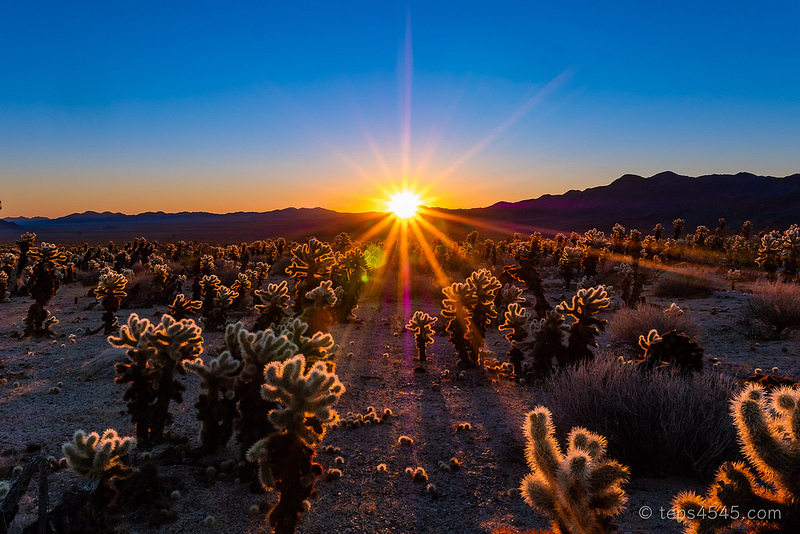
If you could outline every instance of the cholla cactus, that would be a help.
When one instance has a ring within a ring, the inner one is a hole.
[[[562,252],[558,262],[559,264],[559,270],[565,283],[565,289],[569,291],[571,283],[576,271],[580,265],[581,259],[583,254],[582,250],[576,247],[565,247]]]
[[[195,265],[195,276],[193,286],[193,293],[192,300],[200,300],[202,295],[202,288],[200,283],[204,276],[210,276],[216,269],[213,256],[206,254],[196,259]]]
[[[317,363],[307,372],[303,372],[305,361],[303,355],[298,355],[285,362],[276,362],[268,365],[264,371],[265,382],[262,389],[262,396],[275,406],[268,418],[279,432],[259,440],[248,450],[247,459],[259,464],[259,478],[263,486],[268,489],[274,488],[280,492],[280,501],[270,514],[270,523],[276,534],[289,534],[294,532],[303,508],[303,501],[314,495],[314,480],[323,473],[321,466],[312,461],[319,443],[324,435],[326,427],[338,419],[337,413],[331,408],[345,389],[335,374],[327,372],[323,364]]]
[[[512,346],[525,354],[530,353],[527,359],[530,363],[523,366],[523,376],[534,380],[544,378],[553,370],[553,358],[560,364],[567,364],[566,349],[563,344],[564,332],[564,316],[556,310],[549,310],[544,318],[532,321],[529,330],[529,339],[512,342]]]
[[[684,231],[685,223],[684,219],[680,218],[676,218],[672,223],[674,229],[673,238],[676,242],[678,240]]]
[[[761,239],[761,245],[758,250],[758,254],[755,260],[757,264],[766,271],[769,281],[773,282],[777,281],[777,270],[780,265],[780,255],[783,243],[780,234],[776,231],[764,235]]]
[[[504,322],[498,326],[500,330],[509,330],[505,337],[511,345],[511,349],[508,354],[509,360],[514,367],[515,374],[518,378],[522,376],[522,369],[521,365],[525,353],[514,344],[524,341],[528,336],[527,324],[530,320],[530,315],[526,309],[522,307],[517,303],[511,303],[504,314]]]
[[[349,249],[343,254],[337,254],[335,262],[331,269],[331,279],[336,287],[342,287],[342,291],[333,309],[334,316],[340,323],[356,319],[355,314],[363,287],[373,270],[370,264],[370,255],[359,247]]]
[[[259,290],[266,279],[269,275],[269,271],[271,266],[267,263],[263,262],[256,262],[253,268],[254,272],[256,273],[255,278],[253,281],[253,285],[255,290]]]
[[[234,300],[238,304],[242,303],[244,298],[248,291],[252,290],[252,283],[250,279],[246,273],[239,272],[237,278],[232,284],[230,289],[237,295]]]
[[[177,321],[181,321],[191,315],[196,315],[202,306],[202,301],[188,300],[182,293],[175,296],[173,301],[169,306],[169,314]]]
[[[415,333],[415,341],[417,348],[419,361],[427,361],[426,345],[433,343],[433,324],[437,322],[438,318],[432,316],[422,311],[416,310],[409,322],[404,327]]]
[[[742,462],[727,462],[720,467],[715,481],[703,498],[693,492],[681,492],[673,501],[673,510],[677,518],[685,524],[687,533],[720,533],[733,531],[762,532],[800,532],[800,431],[797,423],[800,419],[800,392],[797,388],[779,387],[768,396],[760,385],[749,385],[731,401],[733,418],[742,450],[750,466]],[[728,514],[712,517],[706,513],[711,509],[724,510]],[[752,471],[751,467],[756,469],[760,481]],[[769,512],[768,517],[761,516],[765,512]]]
[[[54,245],[42,242],[37,249],[30,253],[31,258],[34,262],[29,276],[28,285],[29,291],[35,302],[31,306],[25,319],[26,328],[24,332],[26,336],[34,335],[41,336],[49,335],[49,326],[53,321],[47,322],[51,313],[43,308],[51,300],[59,286],[59,268],[66,260],[66,255]]]
[[[783,233],[782,240],[782,244],[781,259],[783,263],[782,281],[787,283],[796,279],[800,262],[800,226],[793,224]]]
[[[735,283],[743,278],[741,270],[735,269],[729,269],[727,272],[727,277],[731,283],[731,291],[735,291]]]
[[[298,347],[284,335],[268,330],[251,333],[242,327],[238,328],[234,327],[231,331],[238,331],[238,344],[242,361],[242,368],[236,380],[234,390],[239,406],[239,416],[234,423],[236,438],[243,454],[257,441],[275,430],[268,418],[268,412],[275,407],[262,398],[260,391],[264,378],[263,373],[265,366],[273,362],[284,361],[298,353]]]
[[[36,237],[36,233],[26,232],[20,236],[16,243],[19,248],[20,252],[17,264],[16,273],[16,277],[17,279],[21,278],[24,270],[27,265],[27,257],[28,253],[33,246]]]
[[[259,311],[259,315],[254,325],[254,330],[264,330],[273,326],[277,326],[290,315],[289,304],[291,298],[286,281],[282,281],[278,284],[272,283],[268,285],[266,290],[256,290],[255,294],[262,304],[256,304],[255,309]]]
[[[494,304],[496,293],[501,287],[499,280],[487,269],[481,269],[472,273],[467,279],[467,284],[475,288],[476,301],[471,314],[469,325],[468,336],[473,354],[478,356],[478,361],[483,347],[487,328],[493,319],[498,316]]]
[[[5,289],[8,290],[9,281],[13,279],[14,275],[14,268],[17,262],[17,257],[15,254],[6,252],[0,256],[0,272],[6,275],[5,278]],[[4,293],[0,293],[0,302],[5,298]]]
[[[590,359],[593,357],[590,347],[596,347],[595,338],[598,333],[597,327],[604,331],[607,321],[594,317],[599,311],[609,306],[610,302],[605,287],[601,285],[593,288],[579,290],[569,304],[564,300],[555,310],[559,313],[570,315],[575,319],[569,330],[569,337],[566,355],[569,363]]]
[[[294,249],[293,253],[292,262],[285,272],[295,278],[295,312],[300,313],[305,306],[304,296],[320,284],[329,271],[334,259],[331,246],[312,237],[308,242]]]
[[[533,295],[535,299],[534,306],[534,311],[541,320],[552,308],[546,297],[543,286],[541,277],[536,266],[536,260],[531,257],[537,255],[538,251],[532,251],[527,256],[519,258],[520,267],[518,273],[519,277],[525,283],[527,288]]]
[[[443,306],[442,315],[449,320],[445,330],[451,335],[449,339],[458,353],[459,359],[459,365],[466,367],[477,365],[478,356],[471,353],[471,347],[467,340],[466,336],[472,311],[477,301],[475,287],[468,284],[455,282],[448,287],[443,288],[444,298],[442,302]]]
[[[329,371],[333,372],[334,368],[333,359],[334,355],[331,351],[335,345],[333,337],[329,334],[324,334],[320,332],[313,333],[310,337],[305,333],[310,331],[310,326],[300,318],[296,318],[281,325],[276,332],[284,336],[293,344],[297,347],[296,352],[304,355],[308,366],[314,365],[317,362],[324,362]]]
[[[115,478],[122,479],[126,478],[135,472],[134,468],[124,465],[121,459],[137,446],[137,442],[134,438],[128,437],[120,438],[115,430],[107,429],[102,436],[95,432],[88,435],[82,430],[76,431],[71,442],[64,443],[62,449],[69,466],[78,474],[90,479],[96,479],[107,482]]]
[[[652,370],[656,368],[671,367],[676,372],[686,375],[702,371],[702,363],[704,351],[697,343],[693,342],[684,334],[680,334],[673,330],[666,333],[662,336],[653,328],[647,335],[639,337],[639,347],[644,351],[639,360],[639,364],[643,369]]]
[[[233,433],[233,422],[238,414],[236,406],[237,402],[234,391],[237,373],[241,367],[241,363],[234,358],[229,351],[225,351],[216,358],[212,359],[205,365],[201,358],[186,363],[185,367],[201,377],[200,387],[206,391],[200,394],[196,406],[198,420],[202,421],[201,440],[203,449],[207,452],[212,454],[226,445]]]
[[[118,383],[130,383],[124,397],[128,405],[128,411],[137,427],[137,438],[143,441],[152,440],[157,441],[162,438],[166,424],[172,420],[169,410],[170,401],[182,402],[182,393],[186,388],[174,378],[175,373],[185,375],[184,360],[196,358],[203,352],[201,330],[192,320],[175,321],[170,315],[163,315],[160,323],[154,325],[147,319],[141,319],[134,313],[129,316],[127,324],[121,327],[118,335],[107,337],[110,344],[117,347],[130,347],[126,354],[129,361],[116,363],[115,368],[119,376],[114,380]]]
[[[7,293],[8,283],[9,277],[4,271],[0,271],[0,302],[7,302]]]
[[[337,302],[337,295],[342,291],[339,287],[335,292],[332,288],[332,281],[327,280],[322,282],[314,289],[308,292],[304,296],[307,302],[311,302],[311,305],[306,305],[301,318],[309,325],[310,331],[314,333],[319,332],[325,333],[332,322],[333,318],[331,313],[331,309]]]
[[[609,241],[605,237],[605,233],[594,228],[586,232],[580,242],[583,249],[580,263],[584,276],[591,277],[597,275],[597,266],[599,261],[609,245]]]
[[[506,283],[497,293],[495,299],[495,307],[498,317],[502,318],[511,304],[523,304],[527,300],[521,296],[523,292],[522,289],[514,285]]]
[[[103,318],[104,328],[104,334],[108,335],[112,334],[118,323],[115,313],[119,310],[121,301],[127,294],[124,290],[128,280],[122,275],[112,270],[100,276],[98,286],[94,289],[94,293],[97,299],[101,300],[101,304],[104,310]]]
[[[212,274],[204,276],[200,279],[199,283],[201,290],[201,295],[203,303],[202,308],[202,314],[206,330],[211,331],[218,331],[225,325],[226,319],[226,310],[232,304],[233,294],[227,287],[222,286],[221,282],[217,276]]]
[[[604,437],[579,427],[573,428],[567,439],[567,448],[564,452],[556,439],[550,411],[541,405],[527,414],[524,431],[527,442],[526,457],[532,472],[523,479],[520,488],[521,494],[528,504],[549,516],[553,534],[604,534],[616,531],[614,516],[622,512],[627,499],[623,485],[629,478],[629,468],[605,457],[607,443]]]

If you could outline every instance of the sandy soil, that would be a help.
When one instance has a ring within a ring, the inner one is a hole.
[[[456,359],[446,337],[436,336],[425,373],[415,373],[413,336],[402,327],[416,308],[438,316],[440,305],[431,298],[429,303],[403,305],[367,301],[357,310],[363,324],[336,325],[330,330],[340,347],[336,371],[347,389],[337,406],[340,415],[390,407],[396,415],[384,424],[328,432],[322,445],[340,447],[344,466],[334,466],[335,455],[317,455],[324,467],[341,467],[342,479],[318,481],[319,497],[304,516],[297,532],[306,533],[488,533],[501,526],[526,529],[547,527],[547,519],[512,493],[528,470],[523,453],[522,418],[534,405],[534,389],[494,378],[482,370],[467,371],[463,379],[454,379]],[[124,435],[135,435],[122,398],[125,386],[114,384],[113,363],[122,356],[119,350],[111,349],[103,335],[86,336],[85,332],[100,325],[100,307],[86,309],[95,302],[88,289],[75,284],[61,287],[49,307],[59,320],[57,339],[44,341],[14,339],[31,300],[18,296],[0,305],[0,376],[10,380],[0,387],[0,480],[11,480],[13,467],[40,453],[61,458],[61,446],[78,428],[88,432],[114,428]],[[276,502],[276,495],[250,493],[248,486],[230,478],[212,481],[205,470],[239,454],[232,440],[225,452],[196,461],[172,457],[166,445],[152,451],[165,485],[158,489],[168,510],[157,513],[122,511],[118,532],[266,532],[266,510]],[[782,371],[800,379],[800,363],[795,361],[800,343],[797,333],[779,342],[752,342],[734,324],[746,305],[745,293],[722,291],[709,298],[675,301],[702,324],[701,342],[708,357],[719,358],[723,370],[741,378],[755,367],[779,367]],[[627,487],[630,503],[619,521],[621,533],[681,532],[677,522],[660,518],[659,508],[667,509],[673,496],[681,489],[703,490],[704,484],[692,479],[633,479]],[[189,447],[199,446],[199,426],[193,405],[199,391],[198,378],[190,373],[182,380],[187,387],[184,403],[171,408],[176,417],[171,433],[189,438]],[[12,533],[35,520],[37,497],[33,484],[23,499]],[[51,506],[70,485],[83,482],[66,468],[50,476]],[[406,467],[424,467],[436,489],[433,493],[404,473]],[[496,330],[487,337],[487,346],[502,362],[509,347]],[[555,304],[564,292],[554,272],[545,270],[548,297]],[[222,333],[204,333],[206,359],[221,342]],[[437,469],[439,460],[458,459],[463,468],[452,473]],[[117,314],[123,322],[131,311],[152,319],[157,309],[122,310]],[[652,508],[654,516],[645,521],[638,514],[643,505]],[[413,437],[413,445],[399,445],[398,436]],[[142,448],[130,455],[133,466],[140,462]],[[647,297],[648,301],[667,307],[671,301]],[[471,424],[471,431],[455,431],[463,421]],[[181,496],[171,502],[167,495],[177,488]],[[253,315],[241,317],[248,327],[254,319]],[[382,462],[388,466],[384,474],[375,469]],[[261,507],[258,514],[248,512],[253,504]],[[209,515],[216,520],[211,527],[204,522]],[[601,348],[606,345],[607,333],[599,339]],[[49,391],[63,382],[57,395]],[[68,334],[76,334],[76,343],[69,342]]]

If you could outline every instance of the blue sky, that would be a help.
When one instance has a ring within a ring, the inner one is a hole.
[[[606,184],[627,171],[647,176],[668,169],[688,175],[742,171],[781,176],[800,171],[800,9],[795,3],[671,2],[654,6],[641,2],[372,2],[194,2],[189,5],[166,2],[21,2],[5,6],[0,23],[0,176],[3,216],[57,216],[80,211],[262,211],[292,206],[320,206],[352,212],[378,208],[385,192],[408,182],[425,191],[431,205],[473,207]]]

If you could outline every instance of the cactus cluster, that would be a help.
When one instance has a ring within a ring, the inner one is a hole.
[[[459,365],[466,367],[473,367],[479,364],[487,328],[490,323],[497,315],[494,303],[496,293],[501,287],[499,280],[486,268],[472,273],[465,283],[454,283],[450,286],[443,289],[444,294],[442,315],[449,320],[446,329],[450,335],[450,340],[456,349],[459,359]]]
[[[127,361],[117,363],[115,367],[117,374],[116,382],[130,384],[124,395],[133,421],[136,425],[137,438],[143,441],[157,441],[162,439],[166,425],[172,420],[169,408],[171,401],[182,402],[182,393],[186,388],[175,377],[175,373],[182,375],[186,372],[183,364],[184,360],[194,359],[203,352],[201,330],[191,319],[176,321],[169,315],[163,315],[160,323],[153,324],[147,319],[140,319],[134,312],[129,317],[126,325],[121,326],[118,335],[108,337],[109,344],[118,347],[128,347],[126,353]]]

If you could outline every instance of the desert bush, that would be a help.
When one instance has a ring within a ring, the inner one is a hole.
[[[610,335],[609,340],[616,343],[623,343],[632,347],[638,347],[639,336],[646,335],[649,331],[654,329],[661,333],[675,330],[680,333],[684,333],[692,339],[697,339],[701,330],[699,323],[690,315],[682,311],[671,309],[663,310],[656,306],[650,305],[641,305],[631,308],[624,308],[616,312],[609,321]]]
[[[607,437],[609,444],[609,454],[629,466],[636,476],[666,476],[676,474],[710,475],[721,462],[737,458],[736,435],[728,413],[728,399],[735,386],[733,379],[711,372],[686,377],[658,369],[651,373],[643,373],[632,363],[624,362],[613,353],[602,353],[593,360],[565,370],[550,377],[537,394],[539,400],[548,404],[561,437],[568,428],[580,426]]]
[[[676,271],[670,271],[663,274],[656,282],[653,290],[653,294],[658,297],[669,298],[698,298],[710,296],[714,291],[719,289],[720,285],[713,277],[713,273],[696,269],[684,269]]]
[[[762,325],[775,329],[770,335],[772,339],[778,339],[785,330],[796,328],[800,327],[800,286],[789,284],[774,284],[762,283],[756,285],[753,290],[753,294],[748,298],[748,311],[744,319],[750,322],[752,327],[756,329]]]

